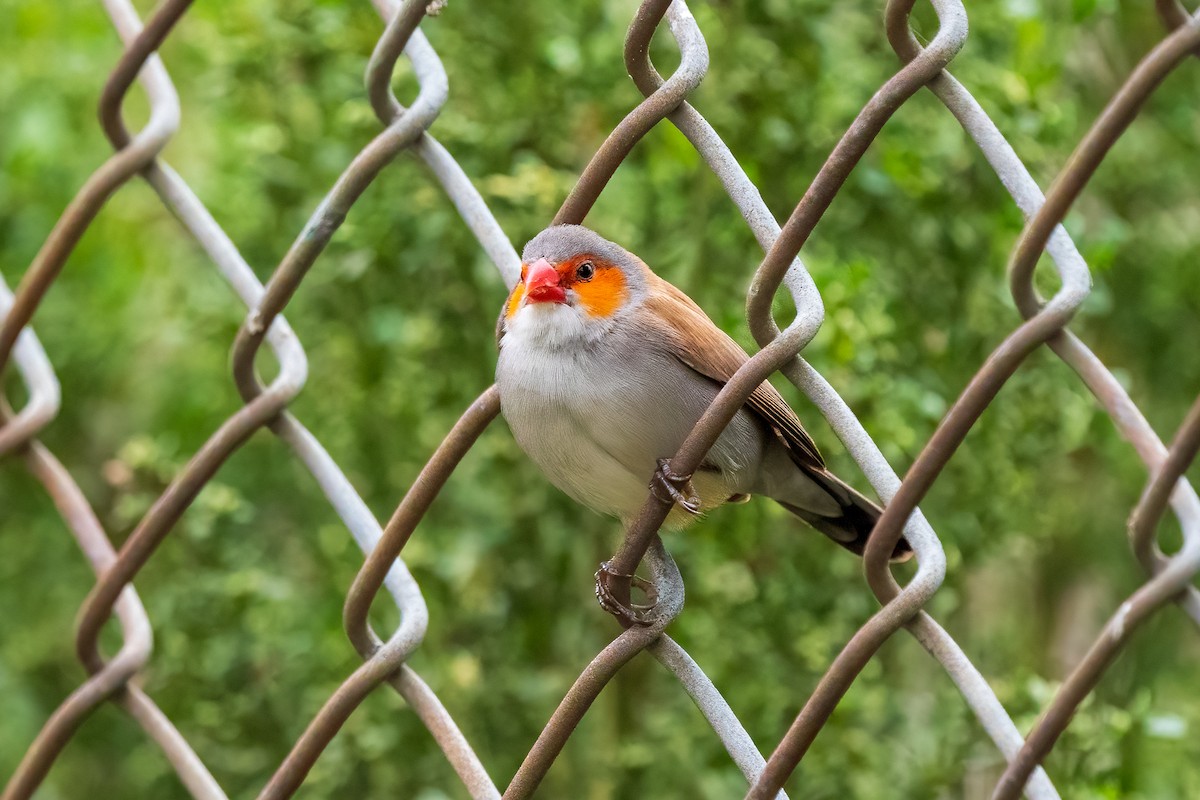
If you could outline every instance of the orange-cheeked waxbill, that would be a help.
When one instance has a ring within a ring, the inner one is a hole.
[[[650,484],[664,459],[672,457],[717,393],[749,356],[679,289],[656,275],[636,256],[581,225],[557,225],[540,232],[523,250],[521,279],[508,298],[498,324],[499,355],[496,373],[502,412],[517,442],[554,484],[578,502],[629,525],[645,502]],[[842,546],[861,555],[881,509],[831,473],[793,411],[769,382],[758,386],[719,437],[667,516],[665,530],[681,529],[706,509],[764,494]],[[902,539],[892,555],[897,560],[912,555],[908,543]]]

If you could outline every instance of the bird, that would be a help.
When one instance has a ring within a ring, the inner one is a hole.
[[[506,299],[496,327],[499,352],[495,378],[502,412],[516,441],[552,483],[576,501],[629,526],[646,500],[648,487],[665,489],[673,503],[662,529],[677,531],[723,503],[747,501],[752,494],[766,496],[841,546],[861,556],[881,512],[879,506],[830,472],[815,444],[781,394],[766,380],[754,389],[691,476],[673,475],[668,462],[722,387],[750,356],[682,291],[656,274],[637,256],[581,225],[552,225],[535,236],[523,249],[520,279]],[[890,556],[897,562],[912,556],[909,542],[901,539]]]

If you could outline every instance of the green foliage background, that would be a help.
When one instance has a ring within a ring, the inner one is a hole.
[[[340,628],[340,604],[362,558],[308,475],[275,438],[261,432],[226,465],[136,581],[157,636],[144,684],[234,798],[257,792],[325,698],[358,663]],[[949,577],[930,607],[962,644],[1025,730],[1111,610],[1143,580],[1124,539],[1124,522],[1147,475],[1078,380],[1048,352],[1038,352],[1003,391],[922,505],[948,550]],[[805,353],[842,393],[902,472],[985,356],[1018,321],[1002,270],[1023,221],[978,152],[931,94],[921,93],[895,116],[822,221],[803,255],[824,293],[829,320]],[[308,351],[311,379],[293,407],[335,456],[379,518],[385,520],[457,414],[493,379],[493,321],[505,294],[501,282],[432,178],[407,155],[390,166],[357,206],[286,312]],[[36,317],[36,328],[63,382],[64,410],[42,437],[78,480],[119,542],[184,462],[239,404],[228,370],[228,351],[243,311],[203,255],[141,181],[122,188],[91,227]],[[498,423],[467,457],[404,553],[431,606],[430,634],[411,663],[436,689],[502,787],[571,682],[616,629],[591,599],[591,573],[619,540],[617,524],[573,505],[549,486]],[[184,125],[165,151],[265,280],[336,175],[377,130],[360,78],[381,25],[367,2],[275,1],[196,4],[162,51],[181,96]],[[640,98],[620,60],[633,0],[509,3],[456,1],[424,26],[448,69],[452,97],[433,129],[479,186],[517,246],[544,226],[605,134]],[[1166,84],[1110,156],[1067,223],[1094,271],[1095,290],[1074,326],[1126,382],[1156,428],[1168,438],[1200,386],[1200,234],[1200,68],[1188,62]],[[777,741],[835,653],[876,607],[854,560],[764,501],[722,510],[669,543],[688,581],[688,608],[671,630],[713,678],[763,749]],[[724,136],[778,215],[785,217],[855,113],[898,64],[884,38],[880,2],[695,2],[713,66],[693,101]],[[109,152],[93,111],[119,46],[98,2],[4,0],[0,46],[0,273],[14,285],[75,190]],[[992,115],[1044,186],[1123,79],[1163,33],[1149,5],[1100,0],[1013,0],[971,5],[971,39],[952,67]],[[910,637],[897,635],[867,667],[790,783],[795,798],[987,797],[1001,761],[946,676]],[[1197,631],[1171,608],[1140,630],[1047,762],[1065,797],[1200,797]],[[72,654],[73,620],[93,578],[42,489],[13,457],[0,464],[0,775],[8,775],[50,712],[84,677]],[[730,201],[679,133],[661,124],[634,150],[588,221],[640,254],[748,346],[743,295],[760,254]],[[618,677],[575,733],[539,797],[740,797],[744,782],[683,692],[653,660],[641,657]],[[393,692],[376,691],[319,760],[301,797],[463,797],[463,791],[424,728]],[[38,798],[185,796],[164,760],[130,720],[106,704],[88,721],[53,770]],[[807,401],[784,387],[837,471],[865,483]],[[653,51],[664,73],[678,58],[663,35]],[[929,37],[937,24],[923,3],[917,25]],[[412,97],[413,77],[402,64],[397,92]],[[145,101],[131,97],[130,121],[144,120]],[[4,387],[18,403],[24,392],[11,374]],[[378,624],[396,622],[381,601]]]

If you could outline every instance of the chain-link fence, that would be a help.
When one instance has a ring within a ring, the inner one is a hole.
[[[724,388],[670,463],[676,473],[691,474],[753,388],[779,370],[820,409],[887,505],[865,557],[866,579],[882,607],[844,646],[769,759],[762,756],[716,686],[665,630],[683,607],[682,579],[656,533],[670,507],[651,493],[610,564],[611,589],[627,602],[630,575],[646,558],[658,600],[644,624],[628,625],[580,674],[502,794],[434,692],[405,662],[425,637],[428,615],[421,592],[399,556],[433,500],[500,407],[495,387],[484,390],[438,447],[390,520],[382,527],[316,438],[286,409],[308,378],[304,350],[281,313],[360,195],[396,156],[407,150],[427,164],[510,289],[518,278],[520,260],[476,189],[451,155],[427,131],[447,99],[448,81],[437,54],[418,29],[424,18],[441,12],[443,3],[375,1],[387,25],[370,60],[366,81],[370,103],[383,128],[342,173],[264,287],[188,185],[158,155],[180,125],[179,100],[156,51],[190,7],[190,0],[166,0],[143,26],[128,0],[104,0],[126,50],[108,78],[100,104],[101,122],[115,152],[85,183],[56,224],[14,293],[1,286],[0,369],[12,360],[29,393],[20,409],[1,408],[0,454],[22,459],[50,495],[98,577],[78,617],[76,651],[89,676],[50,716],[5,787],[4,800],[30,797],[85,719],[102,703],[117,704],[161,748],[190,794],[200,799],[226,796],[186,740],[135,680],[150,656],[151,623],[131,583],[219,467],[260,428],[270,428],[312,475],[367,557],[344,603],[344,629],[364,662],[326,701],[261,792],[263,798],[291,797],[354,710],[380,685],[388,682],[415,711],[473,797],[529,797],[601,690],[632,657],[647,649],[689,693],[750,785],[747,797],[776,797],[855,678],[888,638],[904,628],[940,663],[1008,764],[993,797],[1058,798],[1052,779],[1039,766],[1092,688],[1138,626],[1167,603],[1176,603],[1200,625],[1200,595],[1191,581],[1200,569],[1200,499],[1182,475],[1200,448],[1200,400],[1192,409],[1169,447],[1161,442],[1110,370],[1066,326],[1090,290],[1089,268],[1060,223],[1109,150],[1168,72],[1200,52],[1200,19],[1170,0],[1156,2],[1169,33],[1133,70],[1044,196],[1012,148],[968,90],[946,71],[968,36],[966,11],[958,0],[932,0],[939,27],[933,40],[921,45],[908,26],[914,0],[891,0],[886,10],[886,35],[903,65],[862,108],[781,228],[719,134],[687,100],[709,67],[705,39],[683,0],[644,0],[632,22],[625,45],[626,68],[646,99],[621,121],[589,163],[554,221],[580,223],[637,141],[664,119],[680,130],[719,179],[765,252],[748,297],[750,327],[761,348]],[[1129,523],[1131,544],[1149,579],[1120,606],[1029,733],[1022,735],[992,689],[952,637],[924,610],[946,575],[946,560],[936,532],[916,508],[979,417],[1023,361],[1044,344],[1077,373],[1145,464],[1150,478]],[[1009,262],[1012,298],[1025,318],[979,368],[902,481],[838,393],[797,354],[813,338],[825,317],[820,294],[797,254],[887,119],[923,88],[929,88],[973,140],[1028,221]],[[114,191],[141,176],[204,250],[249,310],[233,349],[233,377],[246,405],[216,430],[156,501],[117,552],[72,476],[35,437],[58,412],[61,397],[53,368],[29,324],[82,236]],[[682,55],[678,68],[664,80],[649,58],[649,42],[664,20]],[[898,585],[886,561],[901,534],[913,545],[919,569],[907,585]],[[149,121],[131,134],[121,118],[124,99],[139,78],[150,100]],[[401,615],[398,627],[385,637],[371,628],[367,611],[385,586]],[[407,108],[393,96],[389,80],[402,53],[411,61],[420,89]],[[1169,504],[1183,528],[1183,547],[1168,556],[1156,545],[1156,526]],[[1053,261],[1060,283],[1053,297],[1041,298],[1033,288],[1033,269],[1044,250]],[[771,301],[785,285],[799,312],[781,331],[771,314]],[[120,650],[106,658],[98,645],[101,628],[115,615],[123,637]],[[280,366],[273,381],[261,383],[254,365],[265,342]]]

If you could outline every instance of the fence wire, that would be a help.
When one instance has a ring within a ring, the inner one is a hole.
[[[968,36],[966,11],[959,0],[931,0],[940,29],[923,47],[909,28],[914,0],[889,0],[885,33],[902,66],[864,105],[781,228],[727,145],[687,99],[709,68],[705,39],[683,0],[645,0],[636,12],[625,43],[625,67],[645,99],[607,136],[554,220],[581,223],[615,171],[647,132],[666,119],[682,132],[721,182],[765,253],[746,300],[751,330],[761,348],[726,385],[671,461],[674,472],[690,475],[753,388],[778,370],[815,402],[887,506],[864,557],[866,580],[882,606],[836,656],[781,742],[765,759],[712,681],[664,629],[683,609],[683,581],[656,533],[670,507],[651,493],[611,562],[610,589],[627,601],[630,575],[645,558],[659,598],[647,623],[628,626],[583,669],[502,794],[441,702],[406,662],[424,638],[429,617],[420,589],[399,556],[440,489],[500,408],[495,386],[482,391],[438,447],[386,525],[381,526],[320,442],[286,409],[308,379],[304,349],[281,313],[363,191],[400,152],[409,151],[426,163],[510,289],[519,276],[520,258],[457,161],[427,132],[448,97],[447,74],[418,26],[444,3],[373,1],[386,26],[369,61],[366,91],[383,130],[352,159],[264,286],[200,200],[158,154],[180,126],[179,98],[156,51],[186,13],[191,0],[165,0],[143,26],[128,0],[103,0],[125,50],[104,86],[99,115],[115,154],[91,175],[59,219],[13,294],[0,280],[0,371],[12,360],[29,394],[19,410],[0,402],[0,454],[22,459],[47,492],[98,577],[80,611],[75,650],[89,676],[49,717],[4,788],[3,800],[29,799],[81,724],[104,702],[115,703],[158,745],[192,797],[208,800],[226,795],[189,744],[136,681],[151,655],[151,622],[131,583],[214,473],[255,431],[269,427],[304,465],[367,557],[346,598],[343,625],[363,662],[324,703],[258,797],[290,798],[351,714],[376,687],[388,682],[415,711],[473,798],[530,797],[607,681],[645,649],[679,680],[748,781],[747,798],[784,797],[783,786],[854,679],[886,640],[903,627],[940,663],[1008,764],[992,797],[1042,800],[1060,796],[1040,764],[1133,631],[1165,604],[1175,602],[1200,626],[1200,498],[1183,475],[1200,448],[1200,398],[1167,447],[1107,367],[1066,327],[1090,290],[1089,268],[1060,222],[1108,152],[1165,76],[1200,49],[1200,19],[1173,0],[1155,0],[1168,34],[1129,75],[1044,196],[1010,145],[970,92],[946,71]],[[1118,609],[1025,737],[966,654],[924,608],[943,582],[947,564],[937,534],[916,507],[979,417],[1024,360],[1044,344],[1081,378],[1147,467],[1148,482],[1128,524],[1132,549],[1149,578]],[[870,144],[895,112],[924,87],[960,122],[1028,221],[1008,263],[1012,297],[1025,320],[987,357],[902,480],[832,386],[799,355],[825,318],[819,291],[797,255]],[[54,369],[29,324],[80,239],[109,197],[139,174],[203,249],[249,311],[234,343],[233,377],[246,405],[213,432],[117,551],[75,481],[36,437],[54,418],[62,401]],[[649,58],[649,42],[664,20],[681,53],[680,66],[664,80]],[[366,620],[373,599],[385,587],[400,612],[400,625],[385,638]],[[917,574],[903,587],[891,575],[886,558],[902,534],[916,550]],[[122,103],[138,79],[151,103],[147,125],[131,135],[122,120]],[[402,53],[410,60],[420,88],[409,106],[402,106],[389,89],[393,70]],[[1169,504],[1183,530],[1183,547],[1168,556],[1156,544],[1157,525]],[[1031,279],[1042,251],[1052,258],[1061,285],[1051,298],[1038,297]],[[785,286],[799,311],[781,330],[771,314],[771,301]],[[255,375],[256,356],[265,342],[279,363],[278,375],[265,387]],[[107,659],[97,646],[101,628],[115,615],[122,646]]]

